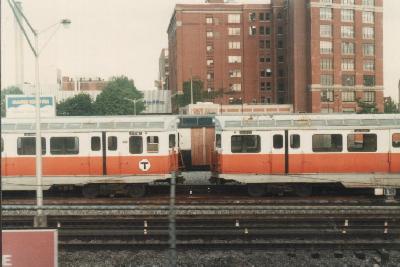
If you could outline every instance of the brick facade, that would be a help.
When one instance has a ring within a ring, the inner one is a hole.
[[[379,111],[383,111],[383,49],[382,0],[374,0],[372,6],[366,5],[372,1],[361,0],[336,0],[271,0],[271,4],[248,4],[226,3],[221,0],[210,0],[203,4],[177,4],[168,26],[170,72],[168,86],[173,95],[183,93],[183,83],[193,78],[201,80],[207,92],[219,92],[213,102],[223,104],[248,103],[293,104],[294,112],[356,112],[358,98],[367,102],[376,102]],[[366,55],[364,50],[369,50],[370,54]]]

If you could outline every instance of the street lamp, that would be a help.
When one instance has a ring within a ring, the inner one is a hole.
[[[39,65],[39,57],[42,51],[59,28],[57,28],[52,35],[47,41],[43,47],[39,50],[39,35],[44,32],[56,26],[68,26],[71,24],[71,20],[67,19],[63,19],[41,31],[35,30],[19,7],[13,0],[8,0],[8,3],[23,34],[29,45],[35,57],[35,120],[36,128],[35,126],[36,146],[36,159],[35,164],[37,188],[36,186],[37,210],[37,215],[33,224],[37,227],[44,227],[47,223],[43,214],[42,208],[43,204],[42,161],[41,135],[40,118],[40,88]],[[32,40],[29,38],[20,18],[17,14],[20,14],[22,18],[28,26],[34,37],[34,44],[32,44]]]
[[[131,99],[126,97],[124,97],[124,101],[125,100],[132,102],[133,102],[134,106],[134,113],[135,117],[137,115],[136,112],[136,102],[137,102],[143,99],[143,98],[136,99],[135,97],[135,99]]]

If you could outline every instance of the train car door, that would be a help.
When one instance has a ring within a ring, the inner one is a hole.
[[[286,145],[285,136],[285,131],[281,130],[283,131],[270,131],[271,148],[270,153],[268,156],[269,157],[270,169],[271,174],[284,174],[285,172]]]
[[[106,174],[109,175],[119,175],[121,174],[120,157],[120,151],[122,148],[122,137],[120,133],[116,132],[106,132],[105,134],[106,154],[106,161],[105,159],[106,167]]]
[[[390,131],[390,138],[389,136],[390,141],[389,158],[390,172],[393,173],[400,173],[400,130],[396,129]]]
[[[303,153],[301,136],[300,132],[293,131],[289,131],[288,134],[288,154],[287,158],[288,164],[287,163],[288,167],[287,173],[293,174],[294,173],[302,173],[304,169],[304,155]]]
[[[94,132],[89,134],[88,156],[89,166],[89,171],[90,175],[103,175],[103,164],[105,164],[103,154],[103,140],[102,133],[100,132]]]

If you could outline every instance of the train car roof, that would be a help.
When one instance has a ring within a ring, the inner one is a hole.
[[[52,118],[41,118],[41,129],[44,131],[63,131],[67,130],[72,131],[114,131],[118,130],[139,131],[161,131],[176,130],[177,128],[178,117],[174,115],[162,115],[152,116],[140,115],[138,116],[60,116]],[[31,118],[28,119],[18,118],[13,119],[9,118],[3,118],[1,124],[2,128],[2,132],[35,131],[35,120]]]
[[[400,114],[271,114],[273,115],[253,116],[215,116],[215,125],[217,130],[225,130],[244,129],[248,130],[283,129],[331,129],[354,128],[400,128]]]

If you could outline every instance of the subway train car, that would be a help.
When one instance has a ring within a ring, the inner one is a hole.
[[[178,118],[174,116],[117,116],[113,117],[67,117],[43,118],[42,122],[43,186],[45,190],[54,187],[61,189],[69,188],[73,186],[81,186],[85,196],[92,197],[103,194],[125,193],[132,196],[141,196],[145,194],[147,184],[160,181],[166,181],[179,171],[178,162],[177,131]],[[2,119],[1,150],[1,164],[2,190],[35,190],[36,186],[35,167],[35,123],[30,119]]]
[[[215,152],[212,165],[213,177],[214,182],[237,182],[247,184],[248,193],[253,196],[261,196],[268,192],[276,190],[287,190],[294,191],[301,196],[311,195],[313,186],[320,185],[341,185],[347,188],[371,188],[375,190],[375,194],[394,194],[400,186],[400,114],[377,114],[359,115],[355,114],[325,115],[292,114],[292,115],[252,116],[219,116],[215,118],[216,131]]]

